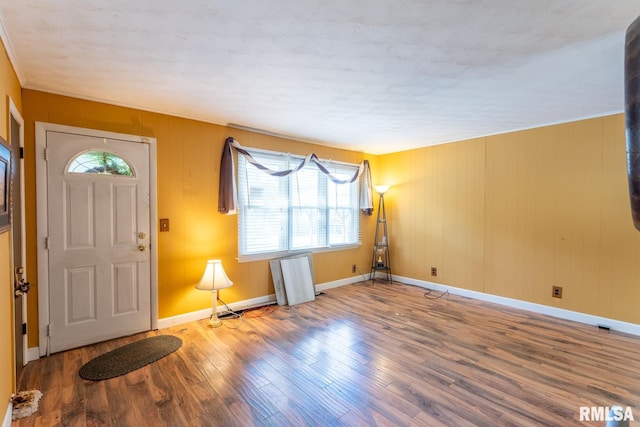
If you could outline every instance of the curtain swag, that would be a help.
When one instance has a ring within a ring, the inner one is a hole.
[[[370,168],[368,160],[361,161],[357,171],[352,177],[345,179],[339,179],[333,176],[329,170],[323,165],[315,153],[307,155],[300,164],[291,169],[279,171],[269,169],[254,159],[248,151],[244,148],[232,137],[228,137],[225,142],[221,159],[220,170],[218,211],[223,214],[235,214],[237,203],[237,190],[234,173],[235,168],[232,149],[234,149],[256,168],[272,176],[285,177],[297,172],[311,163],[315,164],[322,173],[330,180],[336,184],[345,184],[353,182],[363,175],[362,185],[360,191],[360,208],[366,215],[372,215],[373,209],[373,201]]]

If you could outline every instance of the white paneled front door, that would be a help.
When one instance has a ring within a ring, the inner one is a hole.
[[[48,236],[44,239],[48,258],[48,298],[49,302],[48,349],[51,353],[148,330],[152,327],[151,304],[150,210],[150,145],[146,143],[99,137],[66,132],[47,131],[45,150]],[[113,158],[122,160],[113,167]]]

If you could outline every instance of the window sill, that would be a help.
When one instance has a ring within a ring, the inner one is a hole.
[[[339,245],[327,247],[304,249],[292,251],[285,251],[246,255],[239,255],[237,259],[239,263],[252,262],[256,261],[276,259],[310,252],[314,253],[335,252],[345,250],[357,249],[362,245],[360,241],[358,243]]]

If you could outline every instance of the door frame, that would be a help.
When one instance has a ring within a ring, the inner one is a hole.
[[[48,250],[46,246],[46,239],[48,235],[48,229],[47,164],[45,157],[45,151],[47,140],[47,132],[52,131],[101,138],[114,139],[127,142],[149,144],[149,172],[150,220],[149,239],[151,288],[150,302],[151,330],[158,329],[158,278],[157,218],[157,143],[156,138],[140,136],[41,122],[35,122],[36,139],[35,144],[36,152],[36,206],[37,220],[38,296],[39,330],[39,348],[40,356],[49,355],[48,334],[48,327],[50,319],[49,304],[49,287]]]
[[[16,267],[13,252],[14,241],[19,238],[21,243],[21,249],[22,265],[25,269],[23,277],[25,281],[28,281],[27,275],[26,248],[26,232],[25,199],[24,158],[13,159],[11,160],[20,163],[20,175],[18,178],[19,182],[14,184],[14,189],[16,184],[19,185],[20,193],[20,208],[21,213],[20,218],[11,217],[11,221],[19,220],[21,224],[21,236],[15,236],[11,227],[11,282],[13,288],[14,277],[14,273]],[[24,120],[13,100],[10,96],[8,97],[9,103],[9,142],[12,147],[18,142],[20,148],[24,149]],[[14,355],[21,350],[23,354],[22,361],[25,366],[29,360],[28,357],[28,331],[23,336],[22,349],[14,348]],[[19,308],[14,306],[14,311],[21,308],[23,324],[28,324],[27,313],[27,301],[28,297],[25,293],[22,297],[22,307]],[[18,137],[18,141],[13,141],[11,137],[11,119],[16,121],[19,127]],[[16,372],[18,366],[14,366],[14,373]],[[14,358],[14,365],[18,359]],[[16,299],[12,298],[13,302]],[[16,341],[14,336],[14,342]]]

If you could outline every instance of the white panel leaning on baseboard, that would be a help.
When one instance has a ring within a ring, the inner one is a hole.
[[[274,288],[278,305],[287,305],[288,303],[287,294],[284,283],[284,279],[282,273],[281,262],[282,260],[298,258],[307,258],[312,279],[314,276],[313,262],[312,253],[303,253],[300,254],[274,259],[270,261],[270,265],[274,284]]]
[[[287,299],[286,292],[284,286],[284,281],[280,264],[280,259],[275,259],[270,261],[270,265],[276,298],[278,305],[287,305]]]
[[[315,289],[309,263],[307,257],[297,257],[281,260],[280,263],[287,297],[288,305],[294,305],[315,300]]]

